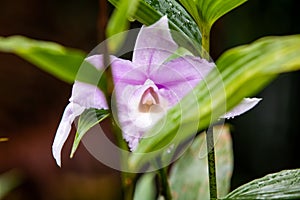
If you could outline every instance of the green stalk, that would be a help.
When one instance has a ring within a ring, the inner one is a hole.
[[[164,197],[165,200],[172,200],[172,197],[170,188],[167,175],[167,167],[163,167],[165,168],[161,168],[158,170],[158,174],[160,186],[161,193]]]
[[[216,177],[215,158],[214,141],[213,130],[213,126],[212,126],[208,128],[206,135],[207,146],[207,150],[208,156],[207,154],[208,162],[209,181],[210,199],[212,200],[216,200],[217,198],[217,184]]]
[[[126,200],[132,200],[134,196],[135,188],[137,180],[136,175],[137,174],[129,173],[121,171],[121,177],[122,187],[123,199]],[[119,128],[117,131],[114,131],[117,139],[118,146],[122,149],[127,149],[128,151],[128,146],[127,144],[122,137],[122,134]],[[121,153],[120,161],[121,161],[122,168],[127,169],[128,167],[128,154],[125,154]]]
[[[210,199],[213,200],[217,199],[217,185],[216,176],[215,157],[214,142],[213,129],[214,125],[210,126],[212,127],[209,127],[206,133],[207,149],[208,166],[209,178],[209,183]],[[202,47],[203,47],[201,56],[205,59],[209,61],[210,61],[210,57],[209,53],[210,49],[210,34],[211,26],[205,23],[200,26],[200,30],[202,31]]]
[[[158,188],[159,194],[164,196],[164,200],[171,200],[172,198],[171,191],[168,180],[168,176],[167,171],[168,167],[167,166],[165,167],[162,166],[162,162],[161,157],[159,157],[155,159],[154,166],[157,167],[158,183]]]
[[[136,179],[134,174],[123,172],[121,172],[122,176],[122,183],[123,199],[126,200],[133,200],[134,196],[135,189],[136,183]]]
[[[136,175],[131,173],[123,172],[121,171],[122,194],[124,200],[132,200],[134,196],[135,187],[136,183]],[[114,83],[112,77],[111,65],[106,69],[105,73],[107,80],[106,79],[107,87],[102,89],[103,90],[107,99],[107,102],[111,103],[111,98],[115,99],[115,96],[113,96]],[[116,123],[113,117],[111,117],[111,120],[112,130],[114,134],[118,144],[119,148],[128,150],[128,148],[127,144],[123,139],[121,130],[115,125]],[[106,28],[106,24],[108,20],[106,11],[104,10],[104,12],[99,12],[98,23],[98,30],[103,30]],[[108,52],[108,49],[105,43],[104,50],[104,61],[103,65],[107,67],[110,62],[109,57],[110,52]],[[121,153],[120,157],[120,161],[121,169],[123,168],[126,169],[127,167],[128,157]],[[99,4],[102,8],[107,8],[107,3],[108,2],[99,0]],[[104,40],[105,39],[105,35],[104,34],[99,32],[100,34],[100,41]],[[110,116],[114,116],[110,112]],[[108,110],[111,112],[112,108]],[[108,106],[111,108],[111,105]]]
[[[209,56],[210,48],[210,33],[211,27],[209,25],[205,24],[204,24],[199,27],[202,32],[202,50],[201,57],[209,61],[210,61],[210,54]]]
[[[135,188],[137,180],[136,175],[136,174],[125,172],[121,171],[121,175],[122,191],[123,200],[132,200],[134,197]],[[128,146],[124,139],[123,139],[121,131],[117,126],[114,126],[116,123],[112,117],[111,120],[112,118],[113,132],[115,135],[119,148],[124,149],[128,151]],[[127,169],[128,167],[128,154],[122,153],[121,151],[120,158],[121,169]]]

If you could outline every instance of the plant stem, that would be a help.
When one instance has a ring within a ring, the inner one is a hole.
[[[108,14],[108,2],[105,0],[100,0],[98,1],[99,9],[97,20],[97,30],[98,42],[101,42],[105,40],[105,31],[102,30],[106,30],[106,26],[108,21],[109,12]]]
[[[105,31],[107,24],[108,20],[108,16],[109,16],[107,11],[108,5],[106,0],[99,0],[99,8],[100,12],[98,14],[97,24],[98,36],[98,40],[101,42],[105,40],[106,39],[105,35]],[[135,187],[136,183],[136,175],[131,173],[121,172],[121,177],[123,197],[124,200],[132,200],[134,196]],[[111,68],[109,66],[105,72],[105,74],[107,78],[107,87],[105,92],[104,90],[107,100],[107,102],[111,103],[111,98],[115,98],[112,95],[114,87],[114,82],[113,84]],[[117,123],[113,120],[113,117],[111,117],[111,123],[113,131],[116,137],[117,142],[120,148],[129,150],[128,149],[128,147],[125,141],[123,140],[121,130],[117,127],[113,125]],[[104,61],[103,65],[108,66],[110,62],[108,49],[105,42],[104,49]],[[126,169],[125,165],[127,165],[127,156],[126,158],[122,152],[120,156],[120,164]],[[109,107],[111,108],[111,104]],[[109,109],[110,111],[111,112],[111,109]],[[111,115],[112,116],[112,112]]]
[[[123,172],[122,173],[122,183],[123,195],[123,199],[126,200],[133,200],[135,188],[136,183],[136,179],[134,175],[129,173]]]
[[[210,198],[212,200],[218,199],[217,198],[217,186],[216,177],[215,160],[214,141],[213,130],[213,126],[212,126],[208,128],[206,135],[207,146],[208,160],[208,164],[209,180]]]
[[[137,179],[136,174],[121,171],[121,180],[122,186],[123,200],[132,200],[134,197],[135,188]],[[128,150],[128,145],[122,137],[122,134],[119,128],[115,126],[113,126],[113,131],[117,140],[118,145],[121,149],[125,149]],[[128,161],[128,154],[124,154],[122,150],[120,153],[120,162],[121,168],[127,169]],[[112,124],[116,124],[112,117]]]
[[[158,171],[159,180],[161,189],[161,193],[165,198],[165,200],[171,200],[172,198],[171,192],[167,176],[167,167],[163,167],[165,168],[160,168]]]
[[[208,157],[207,155],[208,161],[209,182],[210,199],[213,200],[217,199],[217,187],[216,176],[215,157],[214,142],[213,129],[214,125],[213,125],[208,128],[208,129],[206,133],[207,149]],[[199,27],[202,32],[202,48],[203,46],[202,53],[201,57],[207,60],[210,61],[210,57],[209,53],[210,49],[210,32],[211,28],[209,24],[204,23]]]
[[[208,25],[204,24],[204,25],[200,27],[200,29],[202,32],[202,39],[201,44],[202,42],[202,49],[203,47],[201,57],[209,61],[210,59],[209,50],[210,52],[210,29],[211,29]]]

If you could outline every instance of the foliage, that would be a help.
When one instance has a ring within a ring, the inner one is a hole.
[[[135,152],[131,154],[127,161],[129,166],[133,170],[138,170],[150,163],[160,155],[162,147],[167,146],[171,142],[181,144],[187,141],[200,131],[204,130],[217,120],[227,111],[234,107],[245,97],[251,96],[261,90],[281,73],[290,72],[300,69],[300,35],[265,37],[250,44],[233,48],[222,54],[216,63],[216,68],[177,105],[167,112],[168,123],[161,129],[155,126],[148,132],[160,132],[155,137],[143,138]],[[179,0],[180,4],[175,0],[109,0],[117,9],[111,17],[106,32],[108,37],[123,31],[129,27],[128,19],[133,20],[135,19],[146,25],[152,24],[164,15],[168,16],[171,29],[178,32],[174,38],[180,46],[186,48],[196,55],[203,55],[202,46],[209,52],[209,40],[210,30],[217,19],[243,3],[247,0]],[[55,43],[35,40],[20,36],[13,36],[9,37],[0,37],[0,51],[16,54],[56,77],[71,84],[77,79],[86,81],[95,80],[92,76],[97,76],[96,70],[91,67],[87,67],[83,74],[76,78],[77,73],[85,55],[82,51],[65,47]],[[183,194],[189,199],[196,199],[203,195],[208,196],[206,168],[207,163],[196,158],[200,151],[199,146],[205,140],[201,134],[187,152],[174,166],[170,177],[171,187],[175,199],[183,199]],[[300,198],[300,189],[299,169],[284,171],[266,176],[246,184],[228,194],[224,199],[287,198]],[[224,176],[218,177],[223,182],[219,185],[220,197],[227,193],[232,167],[232,151],[229,133],[225,133],[217,146],[217,172]],[[71,153],[72,157],[81,139],[89,129],[109,116],[108,111],[104,110],[87,109],[79,118],[78,128]],[[155,187],[154,180],[154,174],[147,174],[142,176],[136,189],[135,199],[139,199],[143,196],[142,191],[146,191],[148,199],[156,198],[153,193]],[[109,49],[115,52],[126,38],[109,44]],[[1,175],[0,184],[4,182],[10,184],[9,180]],[[153,152],[145,157],[144,153]],[[14,188],[14,182],[10,186]],[[189,188],[184,188],[189,184]]]
[[[258,179],[252,181],[241,186],[233,191],[227,195],[224,199],[300,199],[300,169],[295,169],[293,170],[286,170],[276,173],[270,174]]]
[[[0,37],[0,51],[17,54],[19,56],[32,63],[41,69],[64,81],[68,83],[73,83],[75,79],[78,70],[82,62],[86,55],[82,51],[70,48],[65,47],[59,44],[52,42],[40,41],[24,37],[25,36],[12,36],[8,37]]]
[[[17,187],[22,183],[23,176],[22,175],[19,171],[13,170],[6,172],[2,174],[0,174],[0,199],[2,199],[10,192]]]
[[[193,143],[187,150],[181,158],[176,162],[172,168],[170,175],[170,183],[173,193],[173,200],[185,200],[196,199],[202,200],[209,199],[209,193],[207,159],[207,153],[205,133],[201,133],[193,142]],[[230,182],[233,169],[233,158],[232,143],[230,134],[228,126],[216,126],[214,129],[215,139],[216,144],[215,148],[216,154],[216,160],[217,182],[219,196],[225,196],[229,192],[230,186]]]
[[[131,9],[127,11],[125,6],[123,6],[120,0],[109,0],[112,4],[118,8],[119,12],[127,12],[128,15],[146,25],[150,25],[152,24],[163,16],[167,14],[169,20],[170,28],[179,33],[183,36],[177,39],[180,44],[195,53],[200,53],[201,49],[201,33],[197,26],[195,22],[192,18],[178,2],[174,0],[168,0],[164,1],[158,0],[140,0],[137,4],[136,13]],[[114,18],[110,20],[110,23],[117,24],[121,24],[123,23],[122,19],[114,19]],[[113,32],[118,32],[117,27],[116,28]],[[178,38],[179,34],[175,34]]]
[[[79,118],[78,123],[78,127],[73,144],[70,156],[72,158],[75,152],[78,147],[79,143],[86,132],[91,128],[102,121],[109,116],[109,112],[106,110],[88,109],[84,111]]]

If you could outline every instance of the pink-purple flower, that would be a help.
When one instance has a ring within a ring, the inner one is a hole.
[[[110,56],[110,64],[115,88],[114,89],[116,100],[116,109],[118,117],[117,121],[122,131],[123,137],[128,143],[130,150],[134,151],[145,134],[150,128],[163,118],[167,110],[175,105],[202,80],[216,65],[198,57],[187,55],[172,59],[169,59],[174,53],[178,49],[178,45],[173,41],[168,25],[168,20],[166,16],[149,27],[143,26],[138,35],[134,49],[132,61],[121,59],[114,56]],[[73,120],[87,109],[91,108],[102,109],[108,109],[108,105],[105,97],[103,93],[97,86],[75,80],[70,101],[65,110],[56,134],[52,148],[54,157],[58,165],[61,166],[61,150],[69,134]],[[223,116],[227,118],[236,116],[252,108],[258,103],[260,99],[254,98],[251,99],[247,98],[239,105]],[[105,68],[102,55],[96,55],[86,58],[86,61],[93,65],[101,73]]]

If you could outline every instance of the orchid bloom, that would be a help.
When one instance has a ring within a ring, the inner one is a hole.
[[[166,60],[177,50],[178,46],[173,40],[168,27],[168,20],[166,16],[150,26],[143,26],[138,35],[134,49],[132,61],[121,59],[110,55],[110,64],[115,88],[116,104],[118,115],[118,122],[122,130],[123,138],[127,141],[131,151],[135,150],[141,138],[145,137],[145,133],[159,120],[160,120],[167,110],[176,104],[189,92],[215,67],[214,63],[211,63],[204,59],[192,56],[184,56],[167,61]],[[72,123],[76,117],[83,113],[85,109],[93,108],[100,109],[109,109],[103,92],[97,86],[86,83],[75,81],[70,102],[66,108],[56,134],[53,145],[53,155],[58,165],[61,166],[61,150],[69,134]],[[242,103],[226,114],[222,117],[228,118],[233,117],[247,111],[256,105],[260,99],[255,98],[251,99],[242,100]],[[95,55],[87,58],[86,61],[93,65],[100,73],[104,68],[102,55]]]

